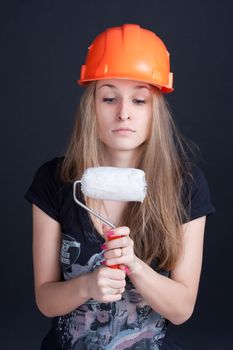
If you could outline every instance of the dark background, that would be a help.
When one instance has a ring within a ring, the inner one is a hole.
[[[233,88],[232,61],[232,27],[233,2],[225,0],[217,1],[148,1],[144,0],[136,1],[74,1],[12,1],[1,4],[1,42],[0,68],[1,72],[1,193],[1,304],[0,347],[4,350],[38,350],[41,339],[48,329],[50,321],[40,314],[35,305],[34,300],[31,248],[31,208],[22,196],[30,184],[37,168],[45,161],[63,154],[72,128],[76,107],[83,89],[75,84],[88,47],[96,35],[109,27],[129,23],[136,23],[157,33],[164,41],[171,55],[171,69],[174,74],[175,92],[167,96],[176,121],[183,133],[201,148],[201,156],[199,165],[203,170],[208,181],[216,214],[207,219],[203,267],[198,300],[192,318],[183,325],[170,327],[169,336],[181,342],[186,350],[208,350],[233,349],[232,322],[232,242],[232,178],[232,92]]]

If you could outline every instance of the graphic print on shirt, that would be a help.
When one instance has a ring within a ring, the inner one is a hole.
[[[85,350],[93,349],[104,350],[122,350],[127,348],[134,349],[148,349],[159,350],[159,346],[165,335],[166,329],[165,319],[151,309],[129,280],[127,280],[126,288],[121,300],[113,303],[100,303],[92,298],[69,314],[57,318],[57,333],[59,337],[62,348],[76,350],[80,349]],[[60,260],[62,265],[63,273],[65,280],[79,276],[83,274],[94,270],[101,265],[103,258],[104,251],[92,255],[84,266],[79,263],[79,257],[81,253],[81,243],[76,241],[73,236],[63,234]]]
[[[63,272],[63,276],[65,280],[73,278],[92,271],[98,266],[101,266],[101,261],[103,260],[103,256],[104,252],[99,253],[92,255],[90,259],[88,260],[87,265],[82,265],[78,263],[78,259],[81,253],[81,243],[76,241],[71,235],[63,234],[60,256],[60,260]]]
[[[64,234],[63,237],[62,244],[61,248],[60,261],[64,270],[65,270],[75,263],[78,258],[80,254],[80,243],[77,242],[72,236]]]

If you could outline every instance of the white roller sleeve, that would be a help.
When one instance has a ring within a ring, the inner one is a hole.
[[[104,167],[94,167],[86,169],[81,180],[81,189],[84,194],[89,197],[97,199],[109,200],[124,201],[138,201],[142,202],[146,195],[147,186],[146,185],[145,174],[143,170],[132,168]]]

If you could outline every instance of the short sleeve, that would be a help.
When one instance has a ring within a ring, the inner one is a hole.
[[[186,211],[190,214],[190,220],[193,220],[199,217],[204,216],[208,216],[212,214],[216,211],[212,203],[211,198],[209,187],[205,176],[203,172],[197,165],[193,165],[192,170],[192,176],[193,178],[185,182],[184,189],[184,203]]]
[[[54,219],[59,222],[59,183],[57,179],[57,171],[60,158],[55,158],[47,162],[40,166],[36,172],[33,179],[32,183],[24,195],[24,198],[30,202],[36,205],[48,215]]]

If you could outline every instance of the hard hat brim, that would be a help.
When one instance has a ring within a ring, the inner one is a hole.
[[[127,77],[123,76],[110,76],[106,77],[100,77],[93,79],[86,79],[80,80],[82,79],[77,80],[77,82],[80,86],[84,86],[93,81],[113,79],[121,79],[130,80],[141,81],[149,84],[157,88],[162,92],[165,93],[169,93],[174,91],[174,88],[172,87],[166,86],[162,86],[158,83],[157,85],[154,81],[137,78],[128,76]]]

